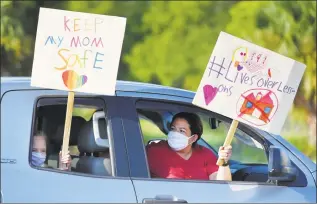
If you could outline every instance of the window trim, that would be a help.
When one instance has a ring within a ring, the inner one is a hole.
[[[129,179],[129,168],[118,176],[118,163],[116,159],[116,152],[115,150],[117,145],[114,143],[113,136],[115,134],[117,134],[113,132],[113,124],[111,118],[112,118],[109,110],[109,106],[113,107],[117,104],[111,99],[111,97],[116,98],[115,96],[86,96],[80,95],[75,97],[74,106],[76,103],[76,99],[87,101],[94,100],[94,101],[99,100],[102,104],[102,110],[105,114],[107,122],[107,132],[113,133],[109,135],[109,150],[111,162],[112,170],[113,171],[111,176],[103,176],[83,173],[79,172],[69,171],[65,171],[53,168],[40,167],[36,167],[31,164],[32,147],[33,143],[33,137],[35,133],[36,129],[37,116],[39,104],[40,100],[50,100],[54,101],[59,100],[59,102],[55,103],[42,105],[42,107],[50,105],[67,105],[67,95],[43,95],[35,98],[34,100],[32,117],[30,138],[29,143],[29,150],[28,163],[31,168],[37,170],[47,171],[51,172],[81,176],[94,178],[117,179]],[[115,136],[118,137],[123,137],[122,133]],[[127,156],[125,153],[125,163],[127,163]],[[92,104],[98,104],[97,102]]]
[[[139,134],[143,142],[143,136],[141,127],[138,115],[137,109],[141,109],[145,107],[150,110],[154,107],[164,106],[164,108],[167,106],[172,106],[177,107],[181,107],[182,111],[190,110],[199,109],[201,113],[204,113],[208,115],[213,115],[220,120],[226,121],[230,124],[232,121],[232,119],[216,113],[197,107],[192,104],[186,102],[166,100],[167,99],[162,99],[134,98],[135,112],[138,119],[138,123],[140,131]],[[146,151],[146,150],[143,144],[144,153],[143,154],[145,158],[146,166],[147,171],[148,169],[147,177],[136,177],[133,175],[131,175],[131,179],[135,180],[156,181],[160,181],[160,182],[168,180],[168,182],[183,182],[206,183],[219,183],[247,185],[253,184],[260,185],[270,185],[272,184],[261,182],[256,182],[234,181],[230,181],[208,180],[204,181],[198,180],[189,180],[173,179],[155,178],[151,178],[150,173]],[[259,133],[242,123],[239,123],[238,128],[263,145],[267,158],[269,160],[269,147],[273,144],[266,139]],[[292,161],[292,163],[297,169],[299,173],[295,181],[285,184],[280,185],[280,186],[295,187],[306,187],[308,184],[306,176],[298,167],[295,162]],[[129,152],[129,157],[132,156]],[[193,110],[189,112],[194,112]]]

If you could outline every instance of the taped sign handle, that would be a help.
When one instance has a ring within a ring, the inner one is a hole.
[[[239,121],[235,120],[233,120],[230,127],[228,132],[223,146],[225,147],[230,145],[232,141],[236,131],[237,127],[239,123]],[[215,163],[219,166],[222,166],[224,164],[224,160],[218,158],[217,163]]]

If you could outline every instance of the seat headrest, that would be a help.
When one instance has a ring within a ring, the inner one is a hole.
[[[105,151],[109,148],[109,144],[107,132],[107,126],[104,112],[103,111],[99,111],[94,113],[92,119],[82,126],[79,132],[78,139],[78,148],[80,152],[89,152],[89,153]]]
[[[79,133],[80,128],[86,123],[85,119],[81,118],[82,117],[73,116],[72,118],[71,127],[69,144],[72,145],[78,144],[77,143],[77,141]],[[62,141],[63,140],[64,128],[64,123],[57,127],[56,132],[53,138],[54,140],[58,141],[58,143]]]

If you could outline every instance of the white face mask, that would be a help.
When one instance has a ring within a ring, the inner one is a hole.
[[[168,134],[168,143],[171,148],[175,151],[179,151],[184,149],[185,148],[189,145],[191,145],[188,142],[189,139],[195,135],[188,137],[178,132],[174,131],[170,131]]]

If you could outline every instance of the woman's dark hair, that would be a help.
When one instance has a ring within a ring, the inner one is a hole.
[[[173,116],[173,118],[171,124],[178,118],[185,119],[188,123],[190,127],[191,132],[192,136],[193,134],[197,134],[198,135],[198,139],[191,145],[194,147],[199,139],[200,139],[202,134],[203,134],[203,126],[200,118],[197,114],[193,113],[185,112],[180,112]]]

